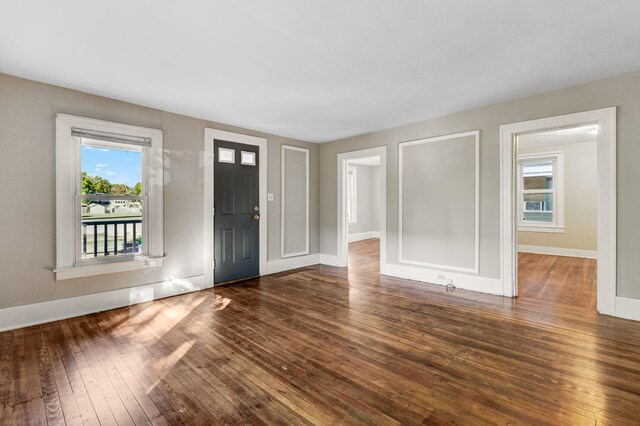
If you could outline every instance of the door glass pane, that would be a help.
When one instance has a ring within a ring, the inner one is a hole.
[[[142,219],[143,202],[139,200],[132,200],[112,198],[101,200],[84,200],[80,201],[81,217],[81,260],[144,253],[142,241],[143,233]]]
[[[523,195],[522,207],[523,215],[523,221],[530,222],[553,223],[553,193],[531,193]]]
[[[219,147],[218,152],[218,161],[224,163],[229,163],[234,164],[235,162],[235,151],[234,149],[230,149]]]
[[[255,166],[256,164],[255,158],[256,154],[253,152],[241,151],[241,163],[242,165],[246,165]]]

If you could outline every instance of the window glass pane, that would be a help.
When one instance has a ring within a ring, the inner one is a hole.
[[[532,193],[523,195],[522,209],[523,213],[523,221],[530,222],[553,223],[553,193]]]
[[[144,252],[142,241],[143,234],[142,219],[143,204],[142,200],[131,200],[113,198],[101,200],[84,200],[80,201],[81,217],[81,260],[117,256]]]
[[[356,197],[356,171],[352,169],[347,171],[346,198],[347,221],[354,224],[357,220]]]
[[[82,170],[81,168],[82,194],[140,195],[143,191],[142,184],[142,155],[141,148],[132,145],[130,150],[122,148],[127,145],[105,143],[83,138],[82,143],[81,156]]]
[[[241,164],[244,165],[256,166],[255,157],[255,153],[253,152],[241,151]]]
[[[123,195],[143,195],[142,148],[138,146],[98,141],[82,137],[81,158],[82,195],[105,194],[105,199],[84,199],[80,201],[81,221],[80,237],[81,241],[80,259],[84,260],[138,253],[143,252],[142,239],[142,218],[143,200],[118,198]]]
[[[224,163],[235,163],[235,151],[234,149],[230,149],[219,147],[218,152],[218,161]]]
[[[523,186],[524,190],[549,189],[553,188],[553,160],[544,160],[544,161],[525,163],[523,165]]]
[[[523,177],[524,185],[524,189],[527,190],[553,189],[553,177],[548,177],[541,176],[537,177]]]

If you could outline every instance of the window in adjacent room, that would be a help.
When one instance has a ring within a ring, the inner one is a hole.
[[[519,171],[518,175],[519,197],[519,230],[528,231],[562,232],[564,228],[564,202],[563,189],[564,185],[563,178],[563,154],[559,153],[521,156],[518,159]]]
[[[353,167],[347,167],[346,196],[346,207],[347,223],[357,223],[357,169]]]

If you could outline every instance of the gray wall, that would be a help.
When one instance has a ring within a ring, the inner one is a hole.
[[[637,213],[640,209],[640,191],[636,188],[640,178],[640,169],[637,165],[640,153],[640,72],[477,109],[320,145],[320,252],[336,255],[336,176],[337,154],[379,146],[388,146],[387,195],[387,260],[391,263],[398,263],[398,142],[479,129],[481,130],[480,151],[480,276],[500,278],[500,219],[499,127],[504,124],[614,106],[618,106],[618,296],[640,299],[640,245],[640,228],[637,223]]]
[[[402,163],[402,257],[405,261],[459,268],[475,269],[476,258],[476,136],[464,136],[451,139],[404,145]]]
[[[348,234],[355,234],[367,232],[379,231],[380,188],[379,177],[379,170],[380,166],[370,166],[364,165],[352,164],[348,166],[357,170],[356,192],[357,200],[357,222],[348,225]]]
[[[275,201],[268,204],[268,259],[280,259],[280,148],[282,144],[310,148],[310,253],[318,253],[318,145],[303,142],[205,121],[0,74],[0,207],[0,308],[111,290],[178,278],[203,275],[204,215],[204,173],[202,165],[205,126],[268,138],[268,192],[275,194]],[[55,282],[52,270],[55,264],[55,113],[64,113],[160,129],[164,131],[165,171],[164,210],[164,243],[166,258],[165,267]]]

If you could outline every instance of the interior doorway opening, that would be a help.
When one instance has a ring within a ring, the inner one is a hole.
[[[358,151],[338,154],[337,244],[337,266],[375,268],[378,273],[384,273],[386,257],[386,146]]]
[[[617,112],[616,107],[607,108],[508,124],[500,126],[501,178],[501,234],[501,259],[503,294],[508,297],[518,296],[518,275],[517,220],[518,200],[516,192],[517,168],[517,140],[519,135],[541,132],[552,129],[565,129],[588,125],[597,125],[597,178],[598,182],[597,249],[597,313],[617,316],[619,302],[622,314],[626,311],[625,299],[616,295],[617,269],[617,227],[616,142],[617,138],[616,123]]]
[[[518,297],[595,311],[597,306],[598,206],[598,124],[587,124],[564,128],[523,133],[516,135],[515,152],[515,218],[517,250],[517,275]]]
[[[380,188],[380,155],[360,158],[347,160],[346,167],[345,198],[345,210],[347,226],[348,254],[347,262],[349,267],[360,267],[379,269],[381,193]]]

